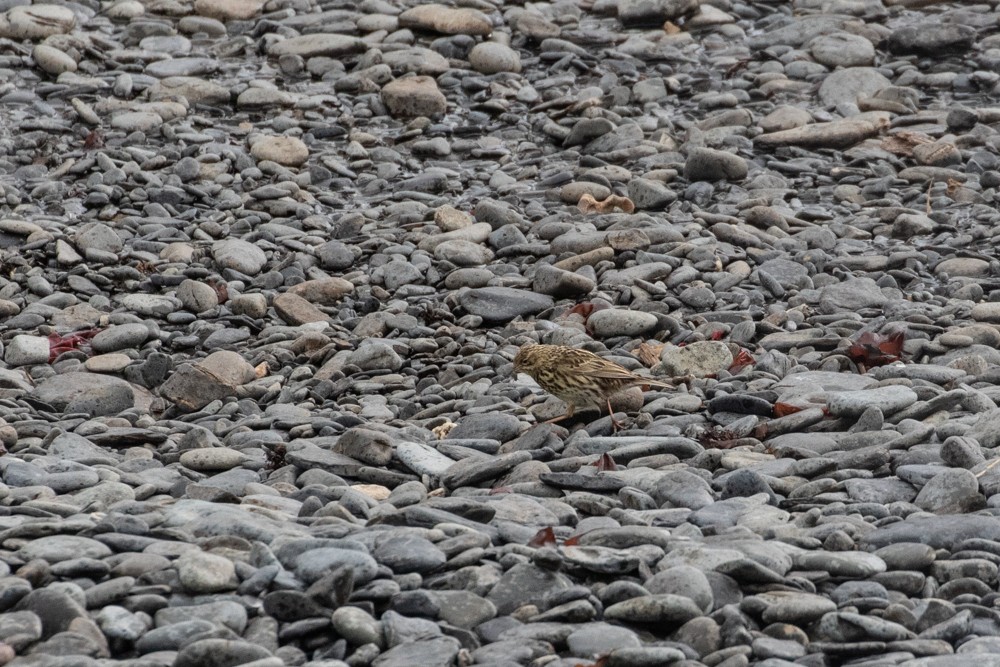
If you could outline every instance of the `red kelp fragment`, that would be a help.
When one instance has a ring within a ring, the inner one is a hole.
[[[601,310],[607,309],[609,305],[602,302],[582,302],[571,308],[564,313],[564,317],[575,314],[580,315],[583,319],[585,324],[591,313]]]
[[[803,410],[803,408],[792,404],[781,402],[775,402],[773,411],[774,417],[779,418],[793,414]]]
[[[222,304],[228,301],[229,296],[228,291],[228,285],[224,282],[219,282],[213,279],[209,279],[205,282],[209,286],[216,292],[219,304]]]
[[[746,349],[740,349],[739,353],[736,356],[728,369],[730,373],[735,374],[743,369],[756,363],[755,359]]]
[[[50,349],[49,363],[54,362],[62,353],[81,348],[82,346],[89,345],[90,341],[102,330],[95,328],[76,331],[65,335],[51,333],[48,337]]]
[[[905,335],[901,330],[890,334],[880,334],[867,331],[859,334],[845,354],[857,364],[860,372],[864,372],[867,368],[885,365],[898,361],[902,358],[903,345],[905,340]]]
[[[538,548],[548,546],[555,546],[557,541],[552,527],[547,527],[538,531],[534,537],[527,543],[527,546]]]
[[[618,469],[617,465],[609,453],[604,452],[594,463],[594,464],[599,471],[614,471]]]
[[[84,140],[84,146],[86,150],[95,150],[103,147],[105,143],[103,134],[98,129],[94,129],[88,133]]]

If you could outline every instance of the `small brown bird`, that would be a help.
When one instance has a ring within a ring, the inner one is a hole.
[[[567,414],[547,421],[553,423],[572,417],[576,408],[595,408],[600,412],[606,404],[615,429],[622,427],[614,419],[610,399],[615,395],[631,387],[645,385],[668,388],[673,388],[672,384],[634,374],[623,367],[588,351],[564,346],[535,344],[522,346],[514,358],[514,373],[522,372],[532,377],[543,389],[569,404]]]

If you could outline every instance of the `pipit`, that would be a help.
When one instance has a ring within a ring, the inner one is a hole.
[[[564,346],[533,344],[521,347],[514,359],[514,373],[522,372],[532,377],[543,389],[569,404],[567,414],[547,421],[547,423],[554,423],[571,417],[576,409],[596,408],[600,413],[606,404],[615,431],[622,426],[614,419],[610,398],[633,386],[650,386],[673,388],[672,384],[635,374],[617,364],[588,351]]]

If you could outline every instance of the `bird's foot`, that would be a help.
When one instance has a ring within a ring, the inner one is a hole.
[[[544,423],[552,424],[560,422],[573,416],[575,411],[575,407],[573,404],[569,404],[567,411],[564,415],[559,416],[545,421]]]
[[[617,433],[618,431],[622,430],[626,430],[628,426],[624,422],[619,421],[615,418],[614,414],[610,414],[609,417],[610,418],[613,432]]]

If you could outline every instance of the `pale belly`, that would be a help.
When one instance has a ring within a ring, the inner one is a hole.
[[[592,392],[579,387],[570,387],[554,385],[545,378],[541,378],[537,380],[539,385],[542,389],[579,409],[592,408],[601,409],[604,404],[603,399]]]

